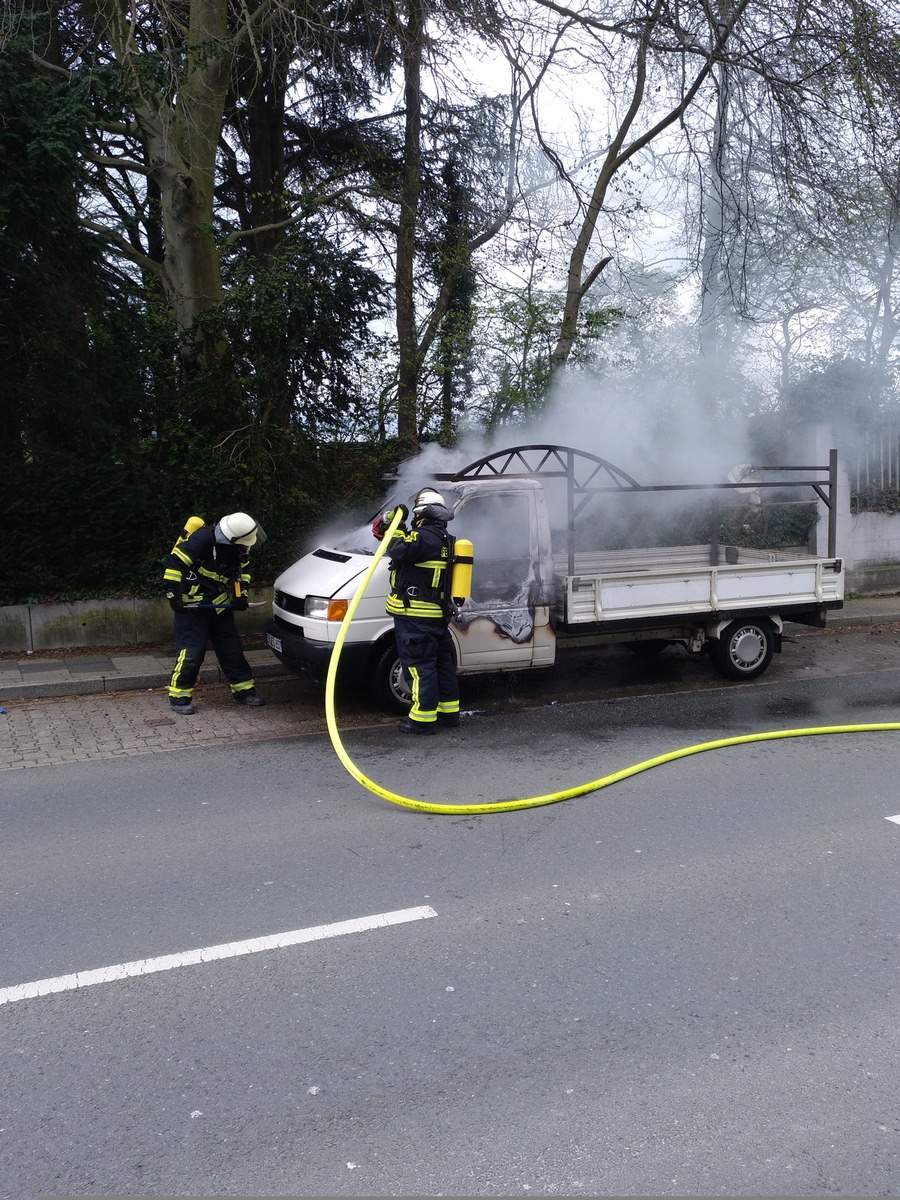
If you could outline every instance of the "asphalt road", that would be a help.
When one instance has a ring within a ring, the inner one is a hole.
[[[316,730],[291,737],[241,740],[6,772],[0,814],[0,988],[137,961],[147,973],[0,1004],[0,1195],[9,1200],[50,1195],[900,1195],[897,892],[900,862],[899,734],[855,733],[758,743],[687,757],[565,803],[499,816],[426,816],[391,805],[359,787],[342,768],[325,736]],[[509,679],[473,695],[462,730],[429,740],[399,739],[391,722],[356,712],[344,735],[348,752],[370,777],[409,796],[472,802],[557,791],[683,746],[764,729],[893,721],[900,707],[900,674],[866,645],[743,686],[660,679],[602,699],[586,698],[575,680],[527,700]],[[418,919],[264,951],[253,939],[412,909]],[[148,959],[244,940],[249,944],[227,959],[154,971]]]

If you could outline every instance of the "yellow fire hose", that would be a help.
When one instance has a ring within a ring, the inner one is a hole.
[[[499,813],[536,807],[559,802],[603,788],[663,764],[706,751],[750,743],[805,736],[844,733],[900,730],[900,722],[846,725],[788,729],[729,737],[682,748],[641,762],[593,781],[560,791],[533,797],[476,804],[442,804],[413,799],[392,792],[367,777],[350,758],[341,741],[335,718],[334,695],[336,674],[342,647],[352,619],[375,570],[402,515],[398,509],[350,605],[339,630],[329,664],[326,682],[326,717],[329,734],[336,754],[348,772],[365,788],[393,804],[421,812],[440,815],[475,815]]]

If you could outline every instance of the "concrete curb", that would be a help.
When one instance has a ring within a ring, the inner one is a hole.
[[[849,613],[845,610],[828,617],[827,628],[879,625],[891,622],[900,621],[900,596],[897,596],[897,603],[892,612],[883,609],[877,612],[858,612]]]
[[[0,703],[4,702],[56,697],[97,695],[129,690],[150,690],[166,688],[170,680],[175,652],[165,665],[160,661],[160,670],[128,669],[128,655],[115,656],[122,664],[122,669],[92,673],[77,669],[78,659],[60,660],[58,670],[49,670],[33,677],[23,676],[22,671],[27,671],[29,663],[21,664],[17,679],[3,678],[17,673],[10,669],[0,671]],[[255,680],[283,677],[291,678],[290,673],[267,651],[250,651],[245,653],[253,669]],[[197,681],[206,684],[226,683],[225,677],[216,665],[203,666]],[[135,659],[147,657],[134,655]]]

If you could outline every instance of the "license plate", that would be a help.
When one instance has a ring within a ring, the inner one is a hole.
[[[278,653],[282,652],[282,640],[272,634],[266,633],[265,638],[266,644],[273,650]]]

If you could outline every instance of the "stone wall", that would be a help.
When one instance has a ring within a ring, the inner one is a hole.
[[[849,516],[843,543],[850,551],[846,556],[846,589],[860,595],[892,594],[900,592],[900,514],[888,514],[871,512]]]
[[[165,600],[125,599],[0,607],[0,652],[23,652],[101,646],[123,648],[147,644],[174,644],[171,608]],[[271,612],[272,588],[252,589],[249,602],[262,606],[235,613],[238,629],[245,635],[261,632]]]

